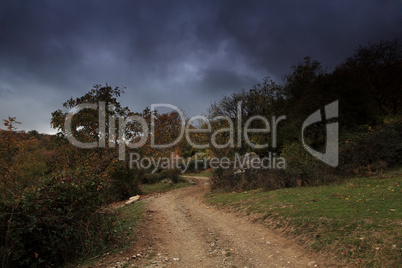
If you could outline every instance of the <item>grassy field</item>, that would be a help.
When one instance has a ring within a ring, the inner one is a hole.
[[[156,193],[160,193],[169,191],[175,189],[177,189],[189,186],[190,184],[185,180],[180,178],[178,183],[174,184],[167,184],[169,183],[160,182],[153,184],[142,184],[141,187],[144,194]]]
[[[266,192],[258,190],[239,193],[213,193],[207,195],[207,202],[219,206],[227,207],[233,210],[261,216],[262,223],[270,227],[283,229],[288,234],[298,238],[300,243],[304,244],[318,251],[330,252],[345,260],[351,265],[370,267],[398,267],[402,262],[402,192],[401,188],[402,178],[402,169],[397,169],[384,174],[371,177],[352,178],[342,183],[318,187],[308,187],[278,190]]]

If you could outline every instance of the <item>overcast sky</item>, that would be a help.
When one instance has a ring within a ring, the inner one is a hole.
[[[50,128],[51,113],[62,107],[62,103],[71,97],[80,97],[97,84],[126,87],[126,92],[121,99],[122,104],[137,112],[154,103],[167,103],[181,107],[190,117],[205,112],[212,102],[218,100],[223,96],[249,88],[267,76],[279,82],[284,75],[290,72],[290,66],[298,63],[307,55],[317,60],[330,69],[352,54],[358,45],[402,37],[402,1],[382,0],[308,1],[290,0],[272,1],[186,1],[82,0],[78,1],[44,0],[0,0],[0,120],[14,115],[22,124],[19,129],[28,130],[35,129],[40,132],[55,133]]]

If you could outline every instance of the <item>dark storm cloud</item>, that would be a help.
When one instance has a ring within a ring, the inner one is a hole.
[[[290,67],[308,56],[321,61],[324,66],[333,67],[351,54],[357,45],[401,36],[401,15],[402,7],[400,1],[181,1],[56,1],[0,0],[0,115],[2,119],[11,114],[24,123],[22,128],[48,131],[51,112],[60,107],[62,102],[71,97],[81,96],[95,84],[108,82],[111,86],[127,86],[122,103],[137,111],[157,102],[174,104],[184,109],[189,115],[198,114],[206,110],[209,104],[223,96],[260,82],[264,76],[270,76],[278,82]]]
[[[369,41],[377,41],[384,39],[401,36],[401,5],[391,1],[350,1],[277,1],[272,5],[267,5],[261,8],[261,1],[250,1],[245,8],[240,0],[226,8],[222,8],[217,19],[224,30],[235,41],[236,49],[240,54],[245,55],[256,68],[264,68],[276,78],[288,70],[290,65],[296,63],[306,56],[310,56],[330,65],[337,63],[352,53],[354,48],[360,44],[365,44]]]

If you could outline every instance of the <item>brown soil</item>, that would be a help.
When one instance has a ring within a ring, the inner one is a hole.
[[[174,190],[167,193],[149,197],[145,200],[147,209],[145,217],[134,245],[127,250],[118,254],[109,254],[91,267],[331,267],[323,258],[305,250],[296,244],[293,240],[284,237],[279,233],[231,213],[225,212],[209,206],[203,202],[204,195],[210,188],[208,178],[195,178],[197,185],[190,187]]]

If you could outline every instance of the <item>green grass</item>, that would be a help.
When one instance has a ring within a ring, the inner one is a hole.
[[[187,176],[203,177],[212,177],[213,175],[213,171],[211,170],[207,170],[197,173],[186,173],[182,175]]]
[[[145,194],[156,193],[160,193],[169,191],[175,189],[177,189],[189,186],[190,184],[185,180],[180,178],[178,183],[174,184],[170,184],[162,182],[160,182],[153,184],[143,184],[141,185],[143,193]]]
[[[118,220],[114,227],[114,232],[119,241],[115,246],[115,251],[127,248],[135,240],[135,236],[137,228],[139,222],[143,216],[144,207],[144,203],[142,201],[138,201],[126,206],[121,207],[115,210],[118,214]]]
[[[309,245],[315,250],[331,252],[352,264],[360,266],[377,267],[382,266],[395,267],[402,263],[402,191],[401,187],[402,179],[402,168],[372,177],[353,178],[342,183],[325,186],[284,189],[266,192],[259,190],[240,193],[213,193],[207,195],[207,203],[228,207],[234,210],[249,213],[258,213],[261,217],[264,224],[276,228],[283,228],[289,234],[299,237],[301,243]]]

